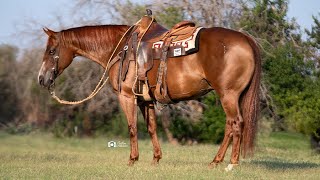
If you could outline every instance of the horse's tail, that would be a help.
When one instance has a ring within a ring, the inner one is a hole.
[[[259,92],[260,88],[261,66],[261,61],[260,50],[258,45],[253,38],[246,35],[248,41],[253,51],[254,55],[255,64],[254,73],[251,80],[245,90],[242,92],[240,100],[240,106],[243,119],[243,123],[242,144],[242,154],[244,158],[247,155],[253,155],[255,139],[257,127],[257,122],[259,111],[259,103],[260,99]]]

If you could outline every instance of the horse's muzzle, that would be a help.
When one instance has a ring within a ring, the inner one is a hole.
[[[39,75],[38,78],[38,82],[41,86],[45,88],[49,88],[54,82],[54,81],[50,76],[50,75],[45,76],[43,75]]]
[[[38,79],[38,83],[42,86],[44,86],[44,76],[43,75],[39,75]]]

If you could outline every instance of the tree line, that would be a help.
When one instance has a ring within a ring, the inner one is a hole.
[[[320,14],[314,15],[312,28],[308,30],[302,29],[294,18],[290,19],[287,15],[289,0],[207,0],[153,1],[144,3],[127,0],[118,0],[110,2],[106,0],[76,0],[72,10],[77,11],[94,10],[93,21],[79,21],[78,25],[99,24],[106,18],[112,18],[114,23],[131,25],[141,18],[145,13],[146,8],[152,9],[157,21],[168,29],[181,20],[191,20],[204,27],[219,26],[234,29],[248,34],[256,39],[261,48],[263,69],[261,89],[261,105],[262,109],[259,124],[261,131],[294,131],[310,135],[315,133],[320,126],[320,75],[319,68]],[[61,105],[51,99],[49,93],[40,87],[37,83],[37,74],[40,67],[45,44],[40,48],[35,48],[31,46],[17,57],[19,48],[9,45],[0,45],[0,84],[1,88],[0,121],[0,127],[14,133],[27,132],[37,129],[49,131],[60,137],[67,136],[93,136],[103,134],[127,137],[127,129],[126,120],[120,109],[115,95],[109,86],[105,88],[92,100],[76,106],[67,106]],[[172,142],[188,143],[201,142],[210,142],[219,143],[223,137],[225,121],[225,116],[216,93],[210,93],[196,101],[181,102],[176,105],[171,105],[163,111],[158,121],[159,132],[160,136]],[[73,63],[58,79],[56,92],[67,99],[79,99],[89,94],[95,86],[104,70],[96,64],[82,59],[76,59]],[[140,138],[147,136],[146,126],[140,114],[138,126]],[[80,15],[78,15],[79,19],[86,19]],[[39,29],[37,34],[41,34]]]

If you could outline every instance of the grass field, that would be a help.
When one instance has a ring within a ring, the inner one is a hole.
[[[78,139],[78,138],[57,139],[48,134],[36,133],[22,136],[0,133],[0,178],[3,179],[304,179],[320,179],[320,155],[316,155],[309,149],[308,138],[299,134],[275,133],[268,136],[259,137],[256,154],[253,158],[242,160],[240,166],[230,172],[225,172],[224,169],[227,165],[230,157],[228,152],[224,164],[214,169],[209,169],[207,166],[217,151],[218,145],[212,145],[175,146],[162,142],[163,158],[158,166],[151,166],[152,154],[152,146],[150,140],[139,140],[140,160],[132,168],[126,165],[129,155],[130,147],[108,148],[106,143],[111,140],[120,141],[128,144],[128,140],[119,139],[107,137]]]

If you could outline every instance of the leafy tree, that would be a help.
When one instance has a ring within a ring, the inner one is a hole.
[[[275,124],[275,129],[293,129],[308,134],[315,130],[314,127],[319,127],[318,106],[316,99],[319,99],[317,91],[315,92],[318,86],[318,80],[314,75],[316,70],[314,61],[308,55],[310,49],[310,45],[314,44],[314,39],[310,39],[309,45],[304,43],[301,38],[301,32],[294,19],[289,22],[286,17],[288,0],[254,0],[252,9],[248,7],[245,9],[243,18],[240,22],[241,27],[256,37],[261,45],[263,60],[263,70],[264,74],[263,81],[267,88],[267,92],[272,98],[276,107],[276,113],[279,118]],[[316,27],[313,32],[309,32],[312,38],[316,38]]]
[[[308,41],[308,44],[315,48],[319,50],[320,48],[320,21],[316,16],[312,16],[314,23],[314,24],[311,29],[311,30],[310,32],[307,28],[306,31],[306,32],[309,37],[307,43]],[[320,13],[318,14],[319,16],[320,18]]]
[[[288,21],[286,17],[288,8],[288,0],[251,0],[249,5],[244,4],[243,9],[243,15],[239,23],[240,29],[246,31],[252,35],[257,38],[263,47],[267,51],[269,51],[269,49],[273,49],[280,45],[283,45],[289,42],[301,41],[301,34],[300,36],[298,25],[295,21],[295,19]]]
[[[16,58],[18,50],[17,48],[9,45],[1,45],[0,48],[0,103],[1,101],[0,108],[0,127],[5,126],[13,120],[18,111],[17,112],[18,108],[17,96],[15,93],[15,87],[14,87],[12,82],[16,81],[15,80],[14,75],[15,70]]]
[[[320,64],[320,20],[318,19],[320,16],[320,12],[318,18],[315,16],[312,17],[314,21],[314,25],[312,25],[311,31],[307,30],[307,29],[305,30],[308,36],[308,38],[306,44],[309,48],[310,51],[306,54],[308,58],[309,58],[314,61],[316,68],[317,68],[315,74],[319,79],[320,75],[320,70],[319,72]]]

